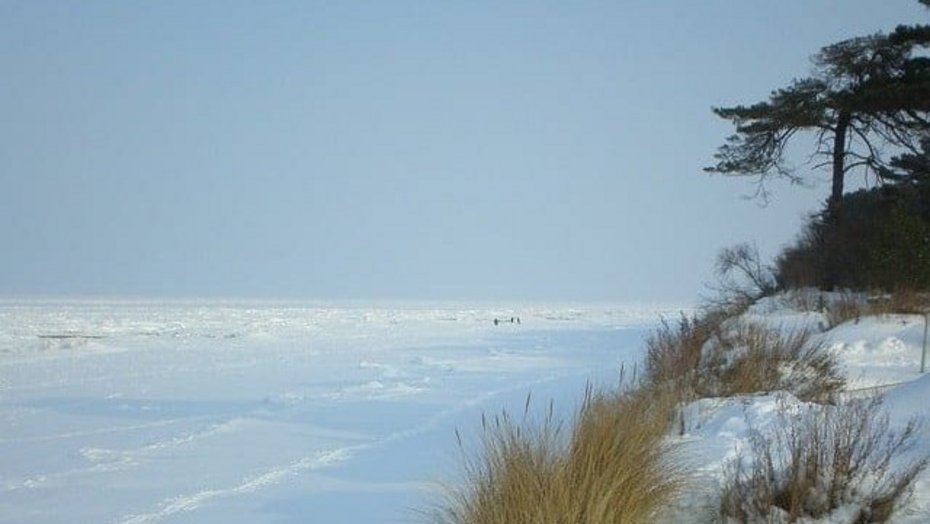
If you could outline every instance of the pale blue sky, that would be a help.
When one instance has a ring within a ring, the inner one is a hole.
[[[739,197],[754,191],[751,182],[706,176],[701,171],[731,128],[710,113],[710,106],[756,101],[810,69],[809,56],[825,43],[930,18],[915,0],[445,2],[25,1],[0,0],[0,295],[118,295],[448,299],[691,300],[701,291],[718,248],[741,241],[756,241],[767,255],[793,238],[802,217],[827,196],[824,179],[810,189],[778,185],[768,208]]]

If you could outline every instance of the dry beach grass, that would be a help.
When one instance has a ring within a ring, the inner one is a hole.
[[[437,521],[450,524],[513,524],[530,523],[547,524],[584,522],[605,523],[653,523],[683,485],[684,477],[673,461],[673,451],[664,440],[671,422],[676,402],[670,391],[639,389],[618,392],[596,391],[589,388],[569,433],[563,434],[563,427],[552,419],[551,410],[541,423],[528,422],[526,416],[520,423],[505,413],[484,421],[481,455],[467,459],[465,471],[466,484],[449,490],[443,508],[435,514]]]

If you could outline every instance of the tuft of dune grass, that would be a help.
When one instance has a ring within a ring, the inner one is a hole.
[[[579,414],[560,481],[567,500],[562,503],[569,510],[561,522],[630,523],[653,522],[684,485],[684,475],[671,462],[674,452],[665,440],[677,410],[677,396],[671,390],[644,387],[639,389],[619,392],[588,392]]]
[[[656,386],[672,388],[679,392],[681,401],[695,397],[702,378],[700,371],[704,346],[719,332],[721,321],[715,318],[688,317],[682,314],[677,323],[671,323],[663,318],[661,324],[646,341],[645,368],[645,381]]]
[[[432,516],[432,522],[451,524],[653,523],[684,484],[684,475],[672,462],[673,450],[664,440],[674,417],[676,398],[670,391],[650,388],[609,392],[588,388],[572,426],[567,429],[553,419],[551,407],[543,421],[535,422],[528,418],[528,403],[522,419],[518,421],[506,413],[483,419],[482,448],[479,456],[466,459],[464,484],[448,490],[444,502]]]

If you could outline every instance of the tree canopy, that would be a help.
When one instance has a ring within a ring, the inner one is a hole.
[[[836,210],[842,200],[845,174],[859,167],[882,179],[894,173],[888,154],[919,154],[921,141],[930,136],[930,59],[920,52],[930,46],[930,25],[901,26],[888,34],[880,33],[846,40],[824,47],[813,58],[815,68],[812,76],[793,80],[788,86],[773,91],[767,100],[750,105],[713,108],[714,113],[734,124],[737,131],[715,153],[716,165],[705,168],[707,172],[758,177],[760,195],[766,196],[765,181],[774,176],[800,182],[806,177],[790,163],[785,150],[798,133],[811,132],[813,147],[808,164],[818,167],[831,167],[833,181],[828,208]]]

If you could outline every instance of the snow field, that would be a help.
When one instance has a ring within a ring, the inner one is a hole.
[[[640,356],[642,336],[663,310],[647,307],[531,306],[404,304],[399,305],[108,301],[7,301],[0,302],[0,522],[328,522],[411,522],[415,511],[431,503],[437,482],[451,480],[458,465],[454,428],[466,434],[480,422],[480,414],[522,404],[526,397],[551,398],[570,412],[588,380],[614,381],[620,364],[633,365]],[[493,318],[508,320],[495,328]],[[519,313],[521,324],[508,322]]]

